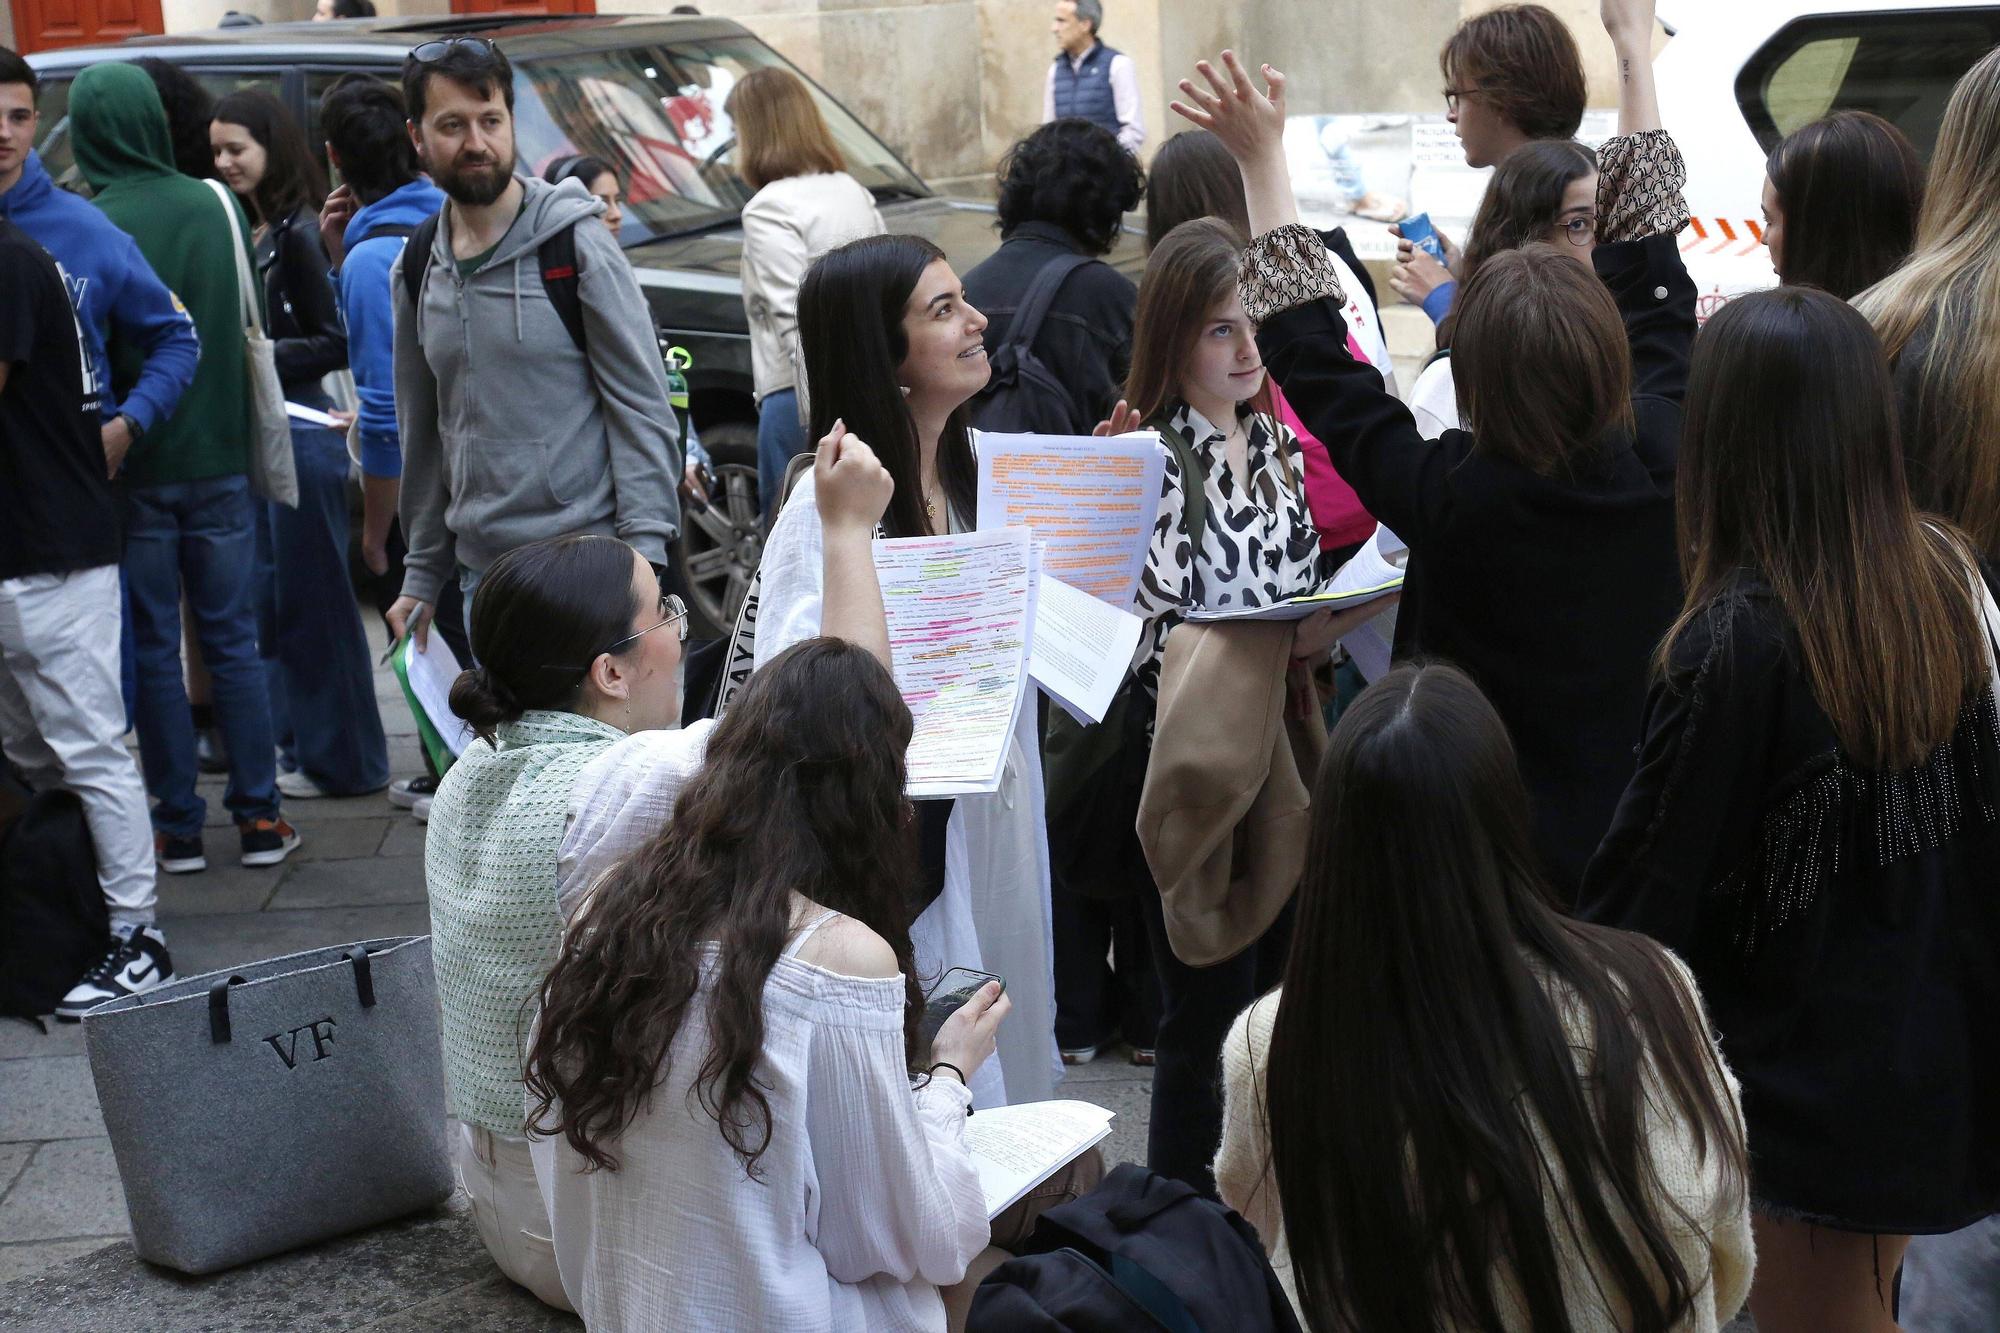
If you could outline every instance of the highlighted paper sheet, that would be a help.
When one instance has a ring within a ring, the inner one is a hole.
[[[443,773],[474,738],[471,728],[449,709],[449,693],[462,668],[441,634],[433,633],[428,636],[428,650],[418,650],[414,634],[407,637],[393,651],[390,661],[419,727],[419,735],[439,772]]]
[[[978,1175],[990,1218],[996,1217],[1042,1182],[1108,1136],[1114,1112],[1088,1103],[1064,1100],[982,1108],[966,1122],[966,1142]]]
[[[907,756],[907,792],[917,798],[996,792],[1026,688],[1031,605],[1029,532],[1016,529],[936,537],[876,540],[872,549],[886,613],[896,682],[916,721]]]
[[[1144,623],[1139,616],[1099,600],[1045,573],[1039,580],[1032,628],[1030,676],[1060,705],[1081,723],[1101,722],[1133,660]]]
[[[1191,608],[1185,618],[1193,624],[1240,620],[1297,620],[1323,610],[1347,610],[1400,593],[1404,577],[1403,564],[1405,548],[1389,530],[1380,525],[1358,552],[1341,567],[1325,589],[1262,606],[1241,608]],[[1395,556],[1384,555],[1385,547],[1394,547]]]
[[[1132,606],[1158,514],[1164,466],[1164,450],[1154,432],[1109,438],[991,434],[978,435],[978,512],[981,531],[1026,526],[1046,548],[1044,572],[1122,610]]]

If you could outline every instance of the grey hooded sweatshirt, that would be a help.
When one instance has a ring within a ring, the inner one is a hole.
[[[566,534],[616,535],[661,566],[679,526],[677,428],[649,307],[620,248],[596,217],[605,207],[574,180],[555,185],[528,179],[521,212],[490,260],[463,278],[451,253],[451,206],[442,213],[414,320],[401,268],[415,259],[406,248],[389,275],[395,309],[394,380],[403,462],[400,514],[408,547],[402,593],[432,605],[459,565],[480,573],[505,552],[538,540]],[[572,223],[588,359],[577,349],[544,288],[536,252],[541,242]]]

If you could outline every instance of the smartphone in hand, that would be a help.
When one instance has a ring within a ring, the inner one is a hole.
[[[927,999],[920,1029],[923,1050],[928,1051],[934,1042],[938,1032],[951,1015],[989,983],[998,982],[1004,995],[1006,981],[995,974],[966,968],[953,968],[946,972]]]
[[[1442,244],[1426,212],[1416,214],[1401,221],[1398,225],[1402,238],[1410,241],[1414,247],[1429,254],[1441,264],[1446,263],[1446,255]]]

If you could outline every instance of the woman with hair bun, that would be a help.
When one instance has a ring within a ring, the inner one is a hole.
[[[453,1155],[482,1239],[502,1271],[552,1307],[568,1309],[524,1132],[523,1057],[532,998],[557,954],[564,921],[607,869],[662,828],[683,786],[702,766],[713,722],[680,727],[680,671],[687,610],[678,597],[663,593],[650,564],[626,543],[604,536],[567,536],[519,547],[492,564],[471,602],[471,644],[480,666],[461,675],[451,691],[451,708],[479,735],[440,783],[429,822],[425,859],[450,1114],[456,1121]],[[865,443],[837,428],[821,441],[815,471],[824,542],[825,636],[849,640],[888,661],[887,635],[869,547],[873,527],[887,503],[892,483]]]

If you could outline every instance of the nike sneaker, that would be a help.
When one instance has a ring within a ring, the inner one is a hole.
[[[109,950],[64,997],[54,1012],[58,1019],[74,1021],[99,1004],[149,991],[176,979],[162,932],[155,926],[135,927],[113,938]]]

